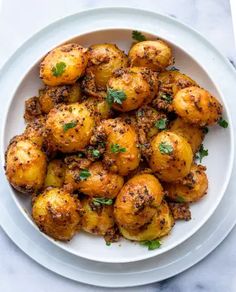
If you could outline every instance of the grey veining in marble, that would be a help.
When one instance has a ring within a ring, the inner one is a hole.
[[[166,14],[178,19],[198,30],[224,54],[235,67],[236,59],[233,37],[229,0],[147,0],[143,1],[127,0],[114,1],[102,0],[49,0],[18,0],[0,0],[0,66],[7,59],[22,42],[45,25],[63,16],[71,14],[83,9],[108,6],[125,6],[148,9]],[[163,291],[168,292],[236,292],[236,229],[234,229],[224,242],[206,258],[198,264],[186,271],[170,279],[157,283],[135,288],[125,289],[121,291],[153,292]],[[98,288],[77,283],[64,278],[49,271],[37,264],[16,247],[0,228],[0,292],[22,292],[44,292],[55,291],[59,292],[96,291],[107,291],[110,289]],[[122,289],[112,289],[118,292]]]

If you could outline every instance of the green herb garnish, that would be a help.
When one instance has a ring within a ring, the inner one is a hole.
[[[159,149],[162,154],[171,154],[173,152],[173,148],[171,144],[169,144],[166,142],[161,142],[159,145]]]
[[[206,148],[205,150],[203,144],[201,144],[201,145],[198,152],[196,154],[196,158],[199,159],[200,163],[201,163],[203,158],[206,156],[208,156],[208,151]]]
[[[106,245],[109,246],[112,244],[110,242],[106,242]]]
[[[79,177],[81,181],[85,180],[89,177],[91,176],[91,175],[88,169],[82,169],[79,174]]]
[[[122,153],[126,152],[126,148],[122,147],[118,144],[115,143],[115,144],[112,143],[110,147],[112,153]]]
[[[167,118],[162,118],[164,119],[159,119],[159,120],[155,122],[155,126],[157,129],[162,130],[166,129],[167,125]]]
[[[218,121],[218,125],[224,128],[227,128],[228,126],[228,122],[221,117]]]
[[[140,32],[135,30],[136,31],[132,31],[132,39],[139,42],[144,41],[146,41],[146,37]]]
[[[63,125],[63,128],[64,132],[65,132],[70,129],[75,127],[77,124],[77,122],[73,121],[72,122],[66,123]]]
[[[173,66],[168,70],[171,71],[179,71],[179,69],[174,66]]]
[[[96,206],[107,205],[111,205],[113,204],[113,200],[108,198],[93,198],[92,203],[94,203],[92,204]]]
[[[207,134],[209,131],[210,130],[206,127],[203,127],[202,129],[204,134]]]
[[[122,104],[123,101],[127,98],[125,93],[121,90],[117,90],[109,88],[108,87],[107,94],[107,98],[106,96],[107,103],[111,106],[113,103]]]
[[[175,199],[178,203],[184,203],[185,201],[185,200],[182,196],[178,195],[177,195]]]
[[[64,73],[66,66],[67,65],[63,62],[60,62],[56,64],[57,65],[52,68],[53,77],[54,76],[56,77],[60,76]]]
[[[92,149],[94,150],[91,150],[92,155],[96,158],[99,158],[100,156],[100,151],[96,149]]]
[[[84,153],[81,151],[78,152],[78,157],[80,158],[84,157]]]
[[[170,94],[166,93],[162,93],[160,96],[161,99],[166,101],[168,103],[172,103],[173,99],[173,98]]]
[[[148,247],[148,250],[154,250],[158,248],[160,248],[161,244],[161,243],[160,241],[156,239],[157,240],[149,240],[141,242],[141,245]]]

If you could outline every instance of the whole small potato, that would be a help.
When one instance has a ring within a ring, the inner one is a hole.
[[[203,197],[206,193],[208,188],[208,181],[207,176],[205,172],[206,168],[203,166],[194,164],[191,168],[189,174],[178,182],[179,183],[169,183],[165,185],[165,189],[166,189],[168,193],[168,197],[173,201],[182,203],[185,202],[193,202],[197,201]]]
[[[116,199],[114,207],[114,213],[117,224],[122,227],[130,229],[137,229],[143,226],[151,221],[156,212],[156,208],[160,205],[163,197],[163,189],[161,185],[156,177],[150,174],[139,174],[128,180],[121,190]]]
[[[95,124],[93,116],[91,112],[87,108],[84,104],[74,103],[69,105],[65,105],[63,104],[57,107],[52,109],[49,113],[47,117],[46,124],[46,128],[56,148],[62,152],[67,153],[75,152],[81,150],[89,144],[89,141],[92,134],[93,128]]]
[[[84,213],[82,219],[82,229],[87,232],[93,234],[105,236],[110,230],[114,228],[115,222],[113,212],[113,206],[111,205],[102,205],[98,207],[93,203],[93,199],[91,198],[85,198],[81,201]]]
[[[31,193],[39,191],[43,186],[44,181],[46,173],[47,161],[46,155],[42,151],[38,145],[30,140],[23,136],[17,136],[11,141],[6,152],[6,175],[10,183],[14,188],[23,193]]]
[[[169,182],[175,181],[184,177],[190,172],[190,168],[193,160],[193,153],[190,145],[185,138],[173,132],[167,131],[163,131],[153,138],[151,142],[151,156],[149,162],[151,168],[161,180]]]
[[[40,65],[40,77],[46,85],[54,86],[61,85],[70,84],[74,84],[84,73],[88,60],[87,54],[87,50],[81,46],[75,43],[71,43],[69,44],[63,45],[54,49],[47,54],[43,60]]]
[[[113,108],[119,111],[125,112],[133,110],[139,108],[142,104],[150,103],[153,98],[157,92],[158,86],[157,78],[156,73],[146,68],[134,67],[116,71],[113,75],[109,80],[107,86],[108,101],[111,103]],[[119,94],[123,94],[122,98],[119,98]]]
[[[182,119],[181,118],[177,118],[172,122],[169,130],[172,132],[174,132],[179,135],[180,135],[186,139],[191,146],[194,154],[197,152],[204,138],[204,128],[202,128],[196,125],[190,124],[186,122]]]
[[[79,228],[81,223],[80,208],[80,203],[78,199],[62,189],[58,188],[49,188],[35,198],[32,208],[32,215],[33,219],[41,231],[45,233],[49,236],[57,240],[66,241],[70,240],[74,235]]]
[[[98,90],[102,90],[106,88],[107,81],[111,76],[114,71],[118,69],[127,67],[128,61],[127,57],[124,52],[119,49],[115,44],[95,44],[90,47],[88,51],[89,60],[87,69],[86,74],[92,73],[95,81],[96,86]]]
[[[161,40],[157,40],[151,41],[152,40],[148,41],[145,41],[139,42],[133,45],[130,50],[128,56],[131,67],[135,66],[142,67],[146,67],[151,69],[155,71],[163,71],[167,66],[171,65],[173,57],[172,56],[172,51],[168,44],[165,42]]]
[[[166,202],[163,200],[160,206],[157,208],[155,213],[150,223],[140,228],[135,230],[127,229],[123,227],[119,226],[120,231],[123,236],[127,239],[135,241],[140,241],[153,240],[159,238],[160,238],[169,234],[174,224],[174,220],[169,208]]]
[[[44,184],[44,187],[62,187],[64,182],[65,176],[65,166],[62,160],[60,159],[54,159],[49,162],[47,168],[47,172]]]
[[[190,123],[195,124],[202,126],[213,125],[218,121],[222,114],[222,106],[219,101],[208,92],[204,89],[195,86],[191,86],[178,91],[175,96],[173,102],[173,106],[175,111],[181,118]]]

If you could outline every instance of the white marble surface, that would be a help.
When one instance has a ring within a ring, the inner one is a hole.
[[[44,26],[57,19],[87,8],[110,6],[128,6],[147,9],[171,15],[198,30],[210,40],[232,63],[236,64],[236,55],[233,38],[229,0],[223,0],[147,0],[143,1],[127,0],[112,1],[98,0],[39,0],[0,0],[0,67],[22,42]],[[158,283],[137,288],[123,289],[123,291],[136,291],[195,292],[199,291],[216,292],[236,292],[236,251],[235,247],[236,237],[236,229],[234,229],[224,242],[212,253],[201,262],[185,272],[168,280]],[[53,290],[58,292],[91,291],[107,291],[107,289],[88,286],[71,281],[57,275],[45,269],[33,261],[14,245],[0,228],[0,292],[7,292],[23,291],[48,292]]]

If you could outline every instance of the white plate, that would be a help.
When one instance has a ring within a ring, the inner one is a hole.
[[[101,264],[81,259],[56,246],[45,238],[31,225],[18,209],[9,193],[9,188],[2,171],[1,197],[2,211],[0,215],[1,224],[10,237],[28,254],[43,265],[60,274],[79,281],[96,285],[116,287],[138,285],[158,281],[171,276],[194,264],[214,248],[226,235],[235,223],[234,213],[235,209],[235,203],[232,199],[233,192],[227,192],[217,210],[204,226],[192,237],[176,248],[160,256],[139,263],[119,264]],[[14,92],[22,77],[27,71],[30,65],[34,63],[45,51],[67,39],[93,29],[95,20],[97,29],[121,27],[125,28],[134,27],[139,30],[148,31],[167,39],[181,47],[185,47],[187,51],[195,56],[199,63],[205,65],[210,76],[219,87],[222,93],[228,98],[229,103],[234,96],[233,86],[227,86],[225,79],[231,84],[236,84],[236,79],[230,66],[215,49],[196,33],[173,20],[154,13],[128,9],[102,9],[86,12],[67,18],[52,25],[36,35],[21,48],[5,66],[0,82],[3,95],[6,101]],[[1,111],[5,113],[8,105],[2,100]],[[220,167],[218,160],[215,164],[215,168]],[[227,154],[223,152],[222,156]]]

